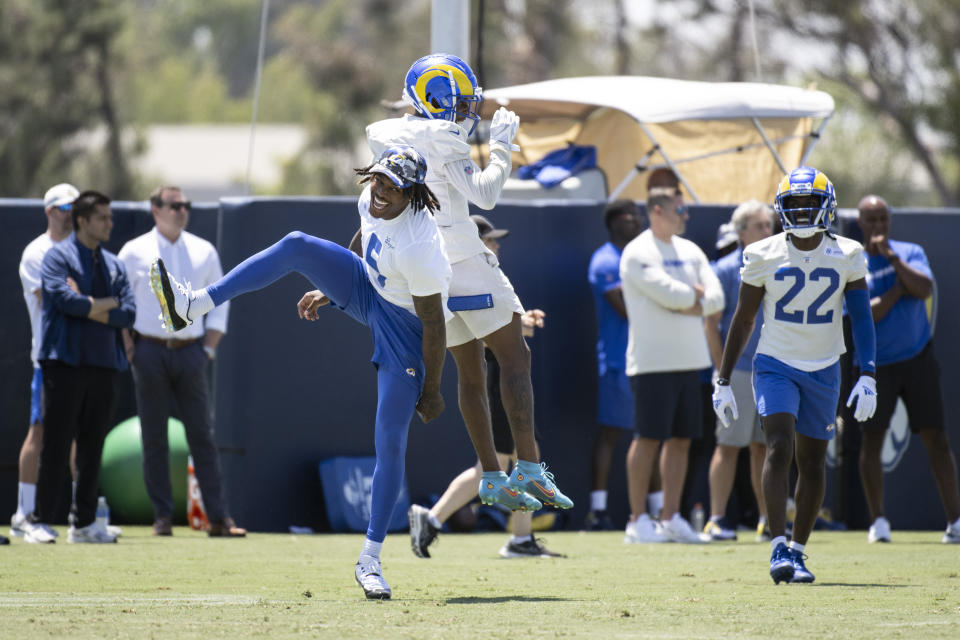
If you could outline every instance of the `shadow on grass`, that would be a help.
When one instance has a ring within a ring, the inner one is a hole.
[[[841,587],[864,588],[913,588],[920,585],[893,584],[873,583],[848,583],[838,582],[834,583],[826,582],[819,582],[812,586],[829,587]]]
[[[515,602],[573,602],[582,600],[550,596],[529,596],[518,595],[514,596],[469,597],[462,597],[448,598],[445,602],[448,604],[495,604]]]

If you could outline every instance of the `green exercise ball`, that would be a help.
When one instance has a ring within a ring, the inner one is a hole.
[[[100,486],[110,508],[111,522],[123,524],[152,524],[154,520],[153,508],[147,493],[143,476],[141,430],[139,418],[135,416],[120,423],[109,432],[104,443],[100,476]],[[183,424],[178,420],[170,418],[168,424],[169,465],[174,504],[173,521],[178,524],[186,524],[187,472],[188,447]]]

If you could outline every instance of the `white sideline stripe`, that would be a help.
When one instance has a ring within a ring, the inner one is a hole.
[[[0,608],[99,605],[113,606],[120,605],[192,605],[211,606],[234,605],[250,605],[263,601],[260,598],[222,594],[169,596],[126,596],[121,594],[100,596],[39,594],[33,595],[18,593],[0,593]]]

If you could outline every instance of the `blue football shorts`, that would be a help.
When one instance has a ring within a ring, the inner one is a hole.
[[[634,429],[634,410],[635,400],[630,385],[629,379],[625,372],[608,369],[598,377],[597,398],[597,421],[598,425],[613,427],[628,430]]]
[[[809,372],[797,369],[767,355],[759,354],[754,358],[753,385],[758,411],[763,418],[778,413],[790,413],[796,420],[796,431],[808,437],[825,440],[833,439],[836,429],[836,420],[840,389],[840,364],[837,362],[821,370]]]
[[[43,385],[42,370],[39,368],[34,368],[33,372],[33,376],[31,384],[31,398],[30,425],[42,423],[43,411]]]

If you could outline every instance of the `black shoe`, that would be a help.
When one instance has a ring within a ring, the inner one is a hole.
[[[550,551],[542,544],[540,539],[531,538],[519,543],[509,541],[499,550],[499,555],[504,558],[561,558],[566,557],[566,555]]]
[[[584,528],[587,531],[609,531],[616,530],[605,510],[601,511],[590,511],[586,516]]]
[[[423,558],[431,558],[427,547],[434,542],[437,537],[439,530],[430,523],[429,516],[429,510],[419,505],[413,504],[408,511],[408,519],[410,528],[411,546],[413,553],[417,556]]]
[[[8,538],[4,536],[0,535],[0,545],[6,545],[10,544],[10,542]]]

